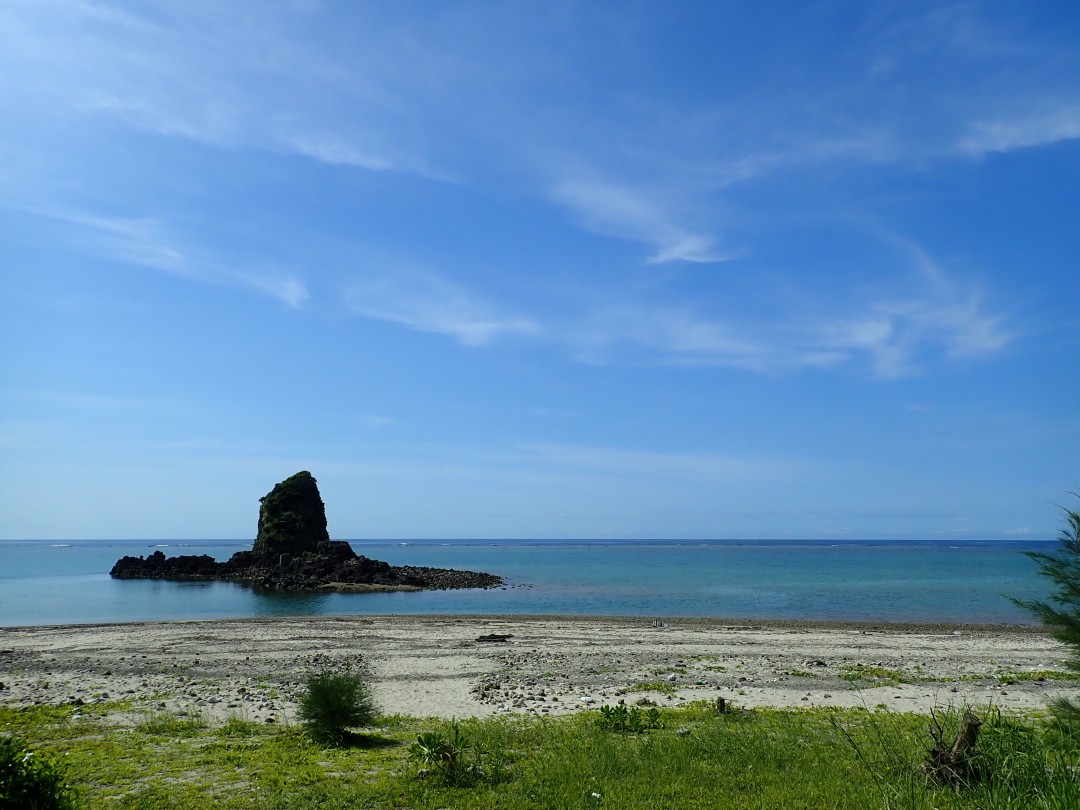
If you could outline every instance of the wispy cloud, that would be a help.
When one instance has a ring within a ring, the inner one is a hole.
[[[193,281],[253,290],[272,297],[293,308],[302,307],[309,296],[305,283],[293,273],[269,268],[253,268],[235,265],[207,255],[206,251],[185,243],[174,235],[164,222],[152,217],[128,217],[94,214],[65,210],[23,209],[28,213],[52,222],[61,240],[76,245],[110,259],[136,266],[151,269]]]
[[[600,234],[633,241],[648,245],[655,251],[648,258],[649,263],[660,264],[675,261],[702,263],[723,262],[733,257],[731,253],[720,250],[713,236],[685,228],[673,222],[671,216],[661,205],[658,199],[651,199],[647,193],[608,183],[565,179],[552,190],[554,199],[570,208],[577,214],[583,226]]]
[[[958,140],[958,148],[963,152],[976,156],[1051,145],[1066,141],[1080,139],[1080,105],[1071,100],[1042,112],[1021,113],[1011,117],[996,117],[971,122],[967,132]]]
[[[197,0],[169,7],[146,3],[126,9],[96,0],[53,0],[47,3],[19,2],[0,14],[1,68],[27,79],[6,89],[24,110],[53,115],[69,113],[118,122],[136,130],[221,148],[287,152],[332,165],[380,171],[392,168],[434,175],[407,133],[419,128],[413,112],[417,99],[406,103],[410,79],[406,61],[396,60],[372,26],[355,29],[361,43],[352,42],[347,50],[333,38],[313,35],[326,22],[318,3],[216,3]]]
[[[952,361],[991,356],[1008,346],[1015,337],[1001,314],[989,310],[977,292],[958,291],[941,275],[918,296],[879,297],[854,305],[817,304],[812,312],[791,308],[783,309],[771,317],[754,319],[704,314],[700,307],[638,302],[608,305],[595,309],[570,339],[579,359],[591,363],[671,364],[728,367],[767,374],[804,369],[860,369],[880,378],[895,378],[920,373],[935,355]]]
[[[502,313],[461,286],[429,271],[399,265],[363,277],[350,283],[345,293],[346,303],[356,313],[364,317],[393,323],[415,331],[446,335],[467,346],[480,346],[500,336],[538,334],[539,328],[535,321]]]
[[[808,342],[816,344],[839,360],[864,359],[875,374],[887,378],[904,376],[917,372],[925,354],[935,348],[951,359],[971,358],[993,354],[1009,344],[1015,336],[1005,328],[1003,316],[984,311],[984,306],[976,296],[947,301],[931,300],[886,301],[873,303],[865,316],[824,324],[808,336]]]

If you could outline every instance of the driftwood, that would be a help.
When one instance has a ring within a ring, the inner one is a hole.
[[[930,731],[935,743],[924,766],[926,773],[933,779],[941,784],[950,785],[956,788],[977,783],[980,778],[980,771],[975,760],[975,748],[981,721],[970,713],[965,713],[962,718],[960,728],[952,742],[948,743],[945,738],[943,725],[935,713],[931,711],[931,726]]]
[[[482,635],[476,638],[476,642],[506,642],[514,636],[511,634],[488,634],[486,635]]]

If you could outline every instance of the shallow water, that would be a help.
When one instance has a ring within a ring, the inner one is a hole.
[[[250,541],[98,541],[0,541],[0,626],[302,615],[441,613],[621,615],[906,622],[1031,624],[1033,620],[1006,597],[1046,598],[1048,585],[1022,551],[1056,549],[1056,543],[1018,543],[738,542],[573,543],[536,541],[376,543],[353,541],[356,552],[398,565],[412,564],[485,571],[505,577],[505,589],[361,594],[265,594],[237,584],[112,580],[107,573],[116,559],[127,554],[146,555],[161,547],[166,554],[209,554],[220,560],[250,546]]]

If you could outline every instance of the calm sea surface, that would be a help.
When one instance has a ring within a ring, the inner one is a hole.
[[[368,594],[266,594],[235,584],[112,580],[107,572],[121,555],[147,555],[160,548],[167,554],[208,554],[221,560],[252,544],[248,541],[0,541],[0,626],[304,615],[443,613],[622,615],[650,617],[700,616],[732,618],[1031,624],[1031,617],[1011,604],[1006,596],[1045,599],[1049,588],[1023,550],[1056,550],[1057,543],[936,543],[707,541],[610,543],[557,541],[352,543],[356,552],[398,565],[407,564],[485,571],[503,576],[508,586],[502,589]]]

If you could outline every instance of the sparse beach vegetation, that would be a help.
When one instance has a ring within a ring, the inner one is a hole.
[[[629,687],[627,691],[632,692],[655,692],[667,695],[673,695],[676,691],[676,684],[668,681],[644,681],[635,683]]]
[[[700,703],[681,708],[642,712],[636,734],[617,734],[603,713],[590,711],[559,718],[507,716],[451,722],[396,716],[379,719],[369,744],[327,748],[317,743],[300,727],[231,720],[218,726],[183,723],[183,734],[167,733],[163,722],[150,734],[145,724],[127,725],[116,722],[127,707],[101,703],[92,714],[73,707],[0,707],[0,735],[17,735],[42,756],[64,761],[64,771],[86,807],[193,808],[348,808],[546,808],[550,807],[689,808],[791,807],[826,808],[1069,808],[1079,806],[1080,737],[1036,718],[983,710],[975,760],[981,780],[958,788],[939,785],[924,772],[931,740],[926,715],[857,709],[738,709],[719,715],[711,705]],[[955,711],[940,715],[945,734],[952,734],[962,713]]]
[[[369,726],[375,721],[379,713],[364,675],[356,672],[321,672],[310,676],[300,697],[298,708],[298,715],[309,734],[315,741],[325,744],[339,746],[349,739],[350,729]]]

